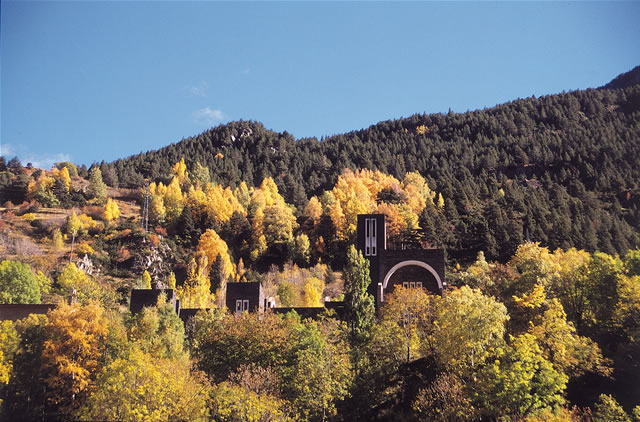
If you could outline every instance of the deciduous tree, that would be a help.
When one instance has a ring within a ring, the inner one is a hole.
[[[41,299],[40,287],[37,276],[32,272],[29,266],[18,261],[5,260],[0,263],[0,303],[7,304],[19,304],[40,303]]]
[[[484,295],[478,290],[464,286],[458,289],[452,289],[446,292],[443,297],[436,299],[435,314],[436,321],[431,343],[436,352],[439,359],[447,368],[474,368],[483,362],[488,357],[491,350],[501,344],[505,331],[505,323],[509,318],[505,306],[494,299]]]
[[[595,405],[592,421],[597,422],[631,422],[631,420],[624,410],[616,400],[614,397],[608,394],[601,394],[598,401]]]
[[[563,404],[564,400],[562,396],[568,380],[567,376],[555,370],[550,362],[545,359],[533,336],[529,334],[524,334],[515,338],[510,339],[509,345],[499,349],[496,359],[480,370],[476,386],[484,406],[484,410],[489,412],[488,417],[508,416],[519,418],[526,417],[541,409],[552,409]]]
[[[118,206],[116,202],[112,199],[108,198],[105,205],[103,215],[104,219],[109,222],[116,220],[120,217],[120,211]]]
[[[187,269],[187,278],[183,285],[179,286],[177,290],[177,294],[181,301],[181,306],[185,308],[194,308],[205,309],[214,306],[214,302],[215,296],[210,292],[211,288],[211,284],[208,275],[208,260],[206,255],[201,255],[196,259],[192,257]]]
[[[12,321],[0,321],[0,393],[3,391],[3,384],[7,384],[13,369],[13,357],[18,347],[20,340],[19,334],[18,334]],[[0,405],[2,404],[2,397],[0,394]]]
[[[166,301],[166,295],[163,294],[159,296],[156,306],[143,308],[142,312],[135,315],[131,320],[129,326],[129,341],[135,344],[135,346],[144,352],[159,358],[170,359],[180,359],[186,357],[184,347],[184,324],[175,311],[174,307]]]
[[[201,421],[207,420],[207,381],[201,373],[192,370],[191,363],[188,359],[169,359],[156,357],[134,348],[128,357],[117,359],[103,369],[95,381],[95,388],[82,407],[75,415],[81,419],[99,420],[137,421],[142,420],[163,421],[178,420]]]
[[[77,268],[75,264],[68,263],[58,277],[57,282],[61,289],[61,293],[66,297],[72,294],[76,295],[78,302],[86,304],[91,300],[103,301],[107,304],[112,299],[97,281],[93,280],[90,276],[83,271]]]
[[[283,400],[267,394],[254,392],[249,390],[242,386],[226,382],[222,382],[213,388],[210,395],[209,406],[211,414],[215,421],[226,422],[260,421],[279,422],[283,422],[293,420],[288,416],[287,407],[287,403]]]
[[[427,342],[434,327],[433,320],[434,316],[432,298],[423,289],[407,288],[396,285],[393,292],[385,297],[385,302],[381,311],[381,321],[395,324],[399,328],[392,330],[400,333],[402,341],[404,354],[402,358],[403,362],[408,363],[421,356],[421,350],[426,355],[430,354]]]
[[[65,415],[69,415],[82,404],[84,400],[93,390],[95,375],[99,368],[101,355],[108,331],[108,323],[103,310],[97,303],[91,302],[86,305],[67,305],[63,302],[54,310],[49,313],[49,319],[46,327],[47,337],[43,345],[42,355],[44,380],[47,386],[47,399],[49,404]]]
[[[349,329],[351,342],[354,348],[361,347],[368,338],[375,316],[375,308],[373,296],[368,291],[371,281],[369,273],[369,263],[357,249],[352,244],[347,251],[347,263],[343,274],[344,280],[344,286],[345,316]]]
[[[285,396],[293,405],[298,420],[324,420],[335,416],[337,412],[336,404],[347,396],[351,383],[352,377],[348,343],[341,337],[341,325],[334,320],[326,320],[320,323],[307,318],[304,322],[292,321],[294,355],[292,359],[292,368],[286,371]]]

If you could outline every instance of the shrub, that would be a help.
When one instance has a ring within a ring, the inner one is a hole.
[[[25,213],[27,214],[23,214],[22,217],[24,220],[30,223],[34,221],[36,219],[36,215],[33,213]]]

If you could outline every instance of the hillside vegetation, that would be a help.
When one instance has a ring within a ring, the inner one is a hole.
[[[400,179],[408,172],[418,171],[426,179],[431,190],[447,198],[445,220],[434,221],[432,215],[424,215],[421,235],[432,244],[441,245],[469,261],[482,249],[490,259],[505,260],[514,253],[517,245],[527,237],[553,248],[574,246],[591,251],[622,252],[639,244],[640,200],[639,180],[640,144],[640,85],[617,90],[587,90],[543,97],[522,99],[488,109],[464,113],[419,115],[379,123],[366,129],[323,139],[294,139],[289,133],[274,133],[256,122],[235,122],[220,126],[162,149],[101,165],[107,183],[139,188],[144,178],[166,181],[168,168],[184,156],[189,169],[198,163],[209,168],[212,180],[224,186],[259,185],[265,177],[272,177],[286,201],[301,209],[309,198],[331,188],[345,168],[377,170]]]
[[[624,86],[628,78],[619,78],[620,90],[591,90],[521,100],[482,111],[415,116],[324,139],[295,140],[291,135],[267,130],[258,122],[233,122],[154,152],[85,168],[63,161],[49,170],[24,167],[18,158],[0,160],[0,304],[57,303],[49,313],[0,323],[0,420],[66,420],[455,421],[625,421],[640,420],[640,207],[637,164],[640,160],[640,85]],[[444,247],[447,254],[446,288],[441,297],[397,286],[377,311],[367,290],[370,282],[366,260],[353,246],[358,213],[381,213],[387,215],[388,247]],[[321,307],[326,300],[344,301],[344,320],[329,310],[316,319],[301,319],[296,313],[232,314],[223,306],[227,282],[260,282],[268,299],[283,307]],[[128,309],[131,289],[175,288],[182,307],[201,310],[185,325],[164,297],[135,316]]]

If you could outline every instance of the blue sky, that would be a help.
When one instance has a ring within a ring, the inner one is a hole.
[[[326,136],[360,129],[383,120],[405,117],[416,113],[461,112],[492,106],[519,98],[601,86],[617,75],[640,64],[640,2],[348,2],[57,2],[3,1],[0,5],[1,99],[0,154],[46,168],[56,161],[69,160],[79,164],[107,161],[162,147],[231,120],[260,120],[268,129],[291,132],[296,138]]]

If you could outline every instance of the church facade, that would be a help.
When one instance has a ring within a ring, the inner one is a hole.
[[[393,292],[394,288],[399,285],[409,288],[422,288],[433,294],[441,294],[446,287],[445,276],[444,251],[440,249],[392,249],[387,247],[386,218],[385,214],[358,214],[356,247],[370,263],[370,271],[371,283],[369,291],[375,298],[378,307],[384,302],[385,294]]]

